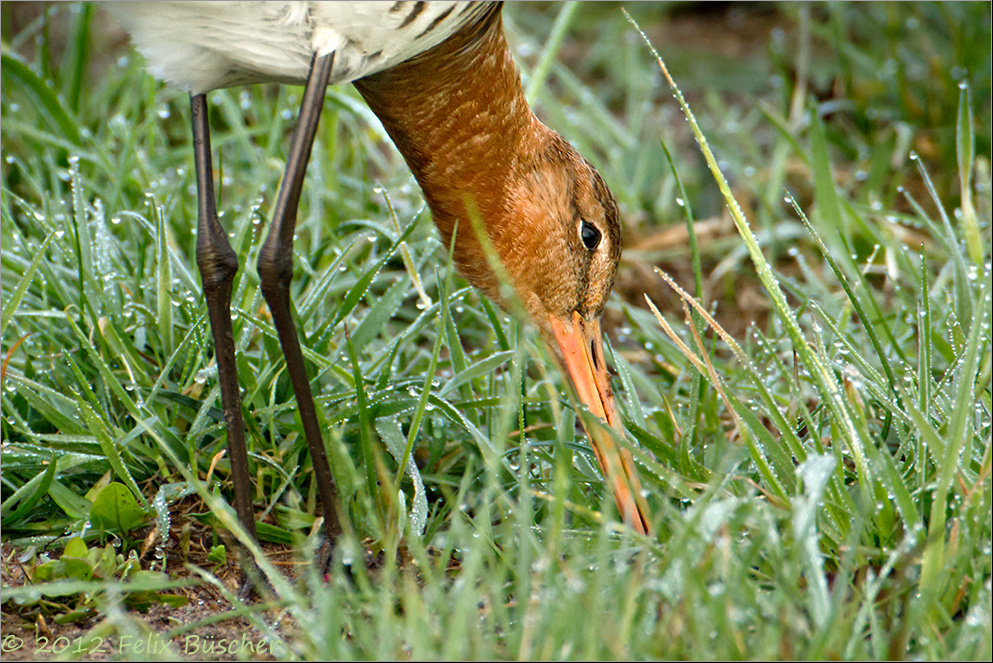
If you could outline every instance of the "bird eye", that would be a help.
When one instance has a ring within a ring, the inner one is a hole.
[[[599,244],[601,239],[601,233],[595,226],[583,220],[580,231],[582,242],[589,251],[595,250]]]

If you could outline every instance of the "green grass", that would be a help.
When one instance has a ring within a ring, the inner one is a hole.
[[[628,243],[608,317],[615,389],[658,533],[644,539],[620,528],[562,381],[536,338],[452,274],[412,177],[352,88],[330,90],[307,178],[296,246],[294,296],[319,410],[351,530],[337,550],[329,584],[311,574],[291,585],[260,556],[288,620],[233,604],[290,656],[306,658],[991,658],[991,639],[991,57],[988,3],[742,6],[726,12],[638,4],[628,8],[653,41],[697,118],[688,123],[649,49],[616,5],[508,7],[509,29],[536,111],[597,164],[622,206]],[[232,526],[224,430],[206,312],[192,255],[195,210],[187,98],[146,77],[138,57],[125,48],[107,54],[102,14],[65,5],[15,31],[4,3],[2,99],[2,519],[4,541],[39,553],[82,531],[98,494],[111,481],[125,484],[163,530],[179,531],[192,509]],[[290,385],[253,270],[301,90],[261,86],[209,94],[221,209],[242,263],[232,300],[242,395],[264,541],[310,546],[316,492]],[[149,627],[105,593],[90,635],[141,634]],[[58,587],[9,587],[4,575],[4,616],[38,614],[17,601],[57,596]],[[722,218],[728,230],[657,243],[664,232]],[[382,568],[365,569],[365,549],[384,552]],[[174,544],[153,562],[181,566]],[[403,473],[398,461],[411,443],[415,467]],[[65,51],[45,44],[66,25]],[[744,43],[747,55],[720,49]]]

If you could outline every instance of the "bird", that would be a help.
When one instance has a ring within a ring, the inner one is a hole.
[[[597,170],[557,133],[545,126],[532,112],[504,34],[501,2],[172,2],[111,3],[111,10],[129,33],[150,74],[190,94],[198,205],[196,256],[214,344],[227,437],[236,514],[250,536],[256,535],[230,313],[231,288],[239,262],[218,219],[214,193],[206,93],[215,89],[269,82],[305,86],[283,178],[257,262],[260,285],[279,337],[313,463],[327,538],[341,533],[335,484],[326,455],[290,305],[293,245],[297,208],[326,90],[330,84],[353,84],[385,129],[417,180],[443,242],[453,248],[454,267],[478,290],[505,309],[517,308],[538,330],[586,408],[615,432],[587,425],[592,448],[624,523],[638,533],[651,534],[650,515],[631,452],[614,439],[624,431],[610,386],[600,322],[621,255],[621,226],[616,202]]]

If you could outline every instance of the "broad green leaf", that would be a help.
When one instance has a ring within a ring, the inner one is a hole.
[[[123,484],[112,482],[102,489],[94,501],[90,513],[90,521],[95,528],[110,532],[125,534],[143,524],[147,519],[147,513],[138,503],[131,491]]]

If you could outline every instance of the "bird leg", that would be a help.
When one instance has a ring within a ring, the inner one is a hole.
[[[238,260],[218,219],[214,194],[207,105],[204,93],[191,96],[191,112],[198,197],[198,229],[196,249],[196,259],[201,276],[215,349],[215,357],[218,369],[234,493],[234,506],[239,519],[249,534],[254,538],[256,531],[247,454],[238,382],[230,305],[233,281],[238,268]]]
[[[334,58],[334,52],[324,55],[314,55],[287,161],[286,171],[277,197],[270,229],[260,251],[258,267],[262,291],[270,309],[288,369],[311,458],[323,510],[325,534],[333,541],[341,531],[337,515],[337,494],[316,414],[315,406],[294,321],[292,317],[289,285],[292,277],[293,239],[300,196],[305,173],[312,147]]]

